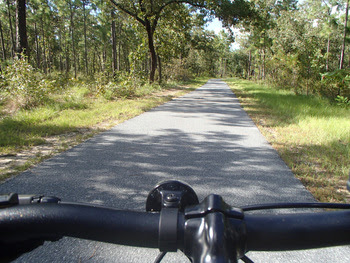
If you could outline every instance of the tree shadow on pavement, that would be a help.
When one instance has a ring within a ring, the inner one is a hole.
[[[211,193],[221,194],[231,204],[239,205],[277,201],[283,201],[289,198],[299,199],[304,198],[302,194],[304,190],[285,167],[281,168],[278,157],[273,150],[255,147],[244,148],[234,142],[240,140],[240,136],[221,133],[215,133],[207,134],[202,140],[196,141],[189,135],[179,130],[163,130],[164,135],[151,136],[123,134],[110,132],[105,134],[105,140],[101,141],[97,137],[55,158],[43,163],[40,167],[26,172],[25,182],[17,184],[14,179],[10,183],[14,185],[12,190],[24,193],[29,189],[37,193],[43,193],[57,195],[67,201],[92,202],[122,209],[143,209],[147,195],[154,185],[162,180],[177,179],[191,184],[201,199]]]

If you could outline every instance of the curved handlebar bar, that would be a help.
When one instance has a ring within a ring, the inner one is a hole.
[[[160,212],[142,212],[124,211],[108,208],[75,204],[63,204],[42,204],[18,206],[0,210],[0,227],[1,239],[10,242],[37,238],[48,239],[60,236],[67,236],[105,242],[124,245],[155,248],[159,247],[159,232]],[[333,212],[309,213],[277,215],[254,215],[245,214],[243,220],[229,219],[231,227],[238,227],[244,223],[245,229],[239,239],[244,239],[243,244],[237,244],[245,251],[277,251],[315,248],[350,244],[350,211],[338,211]],[[192,225],[204,224],[209,230],[208,217],[222,213],[218,212],[208,214],[203,218],[194,218],[186,220],[183,212],[178,213],[178,235],[177,248],[186,251],[192,241],[184,232],[189,230],[190,235],[199,230],[191,231]],[[231,249],[235,249],[233,241]],[[217,235],[218,229],[214,229]]]
[[[250,214],[239,208],[233,208],[225,203],[219,195],[210,195],[200,203],[186,187],[184,192],[176,188],[170,191],[160,187],[151,193],[152,198],[147,201],[148,205],[147,212],[124,211],[99,206],[57,202],[47,203],[33,202],[33,199],[25,199],[27,204],[10,204],[5,208],[0,208],[0,244],[18,243],[27,240],[54,240],[62,236],[67,236],[130,246],[158,248],[163,252],[181,250],[194,262],[235,262],[249,251],[277,251],[306,249],[350,244],[350,210],[310,213],[300,213],[269,215]],[[295,207],[320,207],[314,204],[295,204]],[[343,207],[349,209],[350,205],[335,205],[335,207]],[[275,208],[270,203],[261,208]],[[256,210],[259,208],[250,206],[245,210]],[[281,209],[281,203],[275,206]],[[187,206],[180,206],[182,201]],[[286,207],[294,207],[288,203]]]
[[[298,214],[272,215],[245,215],[245,221],[247,229],[247,249],[253,251],[275,251],[294,250],[316,248],[343,245],[349,244],[350,240],[350,211],[337,211],[333,212],[305,213]]]
[[[41,204],[17,206],[0,210],[0,227],[1,239],[10,241],[12,240],[31,239],[44,237],[67,236],[111,243],[126,245],[157,248],[158,246],[158,234],[159,214],[128,211],[123,211],[107,208],[76,204]]]

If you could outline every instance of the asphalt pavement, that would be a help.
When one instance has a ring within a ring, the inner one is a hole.
[[[200,200],[212,193],[222,195],[226,202],[235,206],[261,203],[299,201],[314,201],[312,196],[293,175],[289,169],[276,152],[265,139],[240,105],[238,100],[226,84],[220,80],[210,80],[206,85],[182,97],[177,98],[150,111],[116,126],[63,153],[52,158],[12,179],[0,185],[0,192],[16,192],[24,194],[41,194],[58,196],[64,201],[95,203],[122,209],[143,211],[148,192],[154,185],[163,180],[176,179],[186,182],[194,188]],[[158,253],[157,249],[134,248],[70,238],[64,238],[57,242],[46,242],[44,246],[22,256],[15,262],[153,262]],[[350,247],[337,247],[325,249],[278,253],[256,252],[247,254],[254,262],[350,262]],[[167,254],[162,262],[189,262],[184,255],[180,252]]]

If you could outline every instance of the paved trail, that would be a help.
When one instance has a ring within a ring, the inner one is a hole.
[[[148,191],[158,182],[167,179],[180,179],[192,185],[201,200],[207,195],[213,192],[222,195],[228,204],[243,205],[268,202],[289,201],[313,201],[312,195],[294,178],[291,172],[267,142],[252,121],[240,106],[237,99],[224,82],[217,80],[212,80],[197,90],[163,105],[113,128],[64,153],[53,158],[9,181],[0,186],[0,192],[39,193],[58,196],[65,201],[92,202],[123,209],[143,210]],[[64,237],[60,242],[48,243],[32,252],[20,257],[16,262],[153,262],[158,250],[125,247]],[[346,247],[309,251],[281,253],[248,253],[255,262],[350,262],[350,249]],[[163,262],[188,262],[180,252],[167,254]]]

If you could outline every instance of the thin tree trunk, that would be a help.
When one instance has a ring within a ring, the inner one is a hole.
[[[111,13],[112,21],[111,25],[111,29],[112,47],[112,64],[113,78],[116,74],[117,66],[117,56],[116,39],[116,28],[115,17],[114,10],[112,10]]]
[[[344,29],[343,40],[341,53],[340,62],[340,69],[343,69],[344,63],[345,50],[346,42],[347,25],[348,19],[348,12],[349,4],[349,0],[347,0],[346,9],[345,20],[344,25]]]
[[[328,34],[327,45],[326,61],[326,65],[325,67],[327,73],[329,70],[329,56],[330,52],[331,36],[332,34],[330,33]],[[328,24],[331,24],[331,11],[332,11],[330,7],[327,8],[327,12],[329,19]]]
[[[63,71],[63,60],[61,52],[60,51],[59,60],[59,67],[61,74]]]
[[[86,7],[85,9],[86,4],[86,0],[84,0],[83,3],[83,7],[84,23],[84,53],[85,67],[85,71],[88,76],[88,54],[87,41],[87,37],[86,20]]]
[[[6,59],[6,52],[4,42],[4,40],[2,27],[1,20],[0,23],[0,38],[2,49],[3,60],[5,61]]]
[[[77,54],[77,72],[81,72],[80,58],[80,54],[78,52]]]
[[[162,65],[160,56],[158,54],[157,58],[158,56],[158,64],[159,64],[158,68],[159,80],[159,84],[163,83],[162,82]]]
[[[257,65],[258,69],[257,80],[261,80],[262,72],[262,62],[261,64],[262,58],[261,53],[261,49],[259,49],[258,52],[258,61]]]
[[[34,30],[35,38],[36,52],[37,68],[40,68],[40,49],[38,36],[39,34],[38,32],[36,23],[34,23]]]
[[[249,50],[248,57],[248,69],[247,76],[249,80],[251,76],[251,50]]]
[[[122,58],[121,53],[121,39],[120,41],[121,36],[122,26],[120,22],[119,25],[119,31],[118,46],[118,59],[117,70],[120,71],[121,69],[121,56]]]
[[[123,60],[124,70],[129,73],[130,73],[130,64],[128,54],[130,53],[129,50],[129,45],[128,47],[127,43],[123,43],[122,46],[122,51],[123,53],[122,60],[123,58],[122,62]]]
[[[14,57],[15,45],[14,35],[13,30],[11,14],[10,7],[10,3],[9,1],[11,0],[7,0],[8,14],[10,30],[11,42],[11,56]]]
[[[48,52],[47,59],[47,70],[50,74],[52,70],[52,63],[53,59],[52,58],[52,54],[50,46],[50,44],[48,41],[48,47],[47,54]]]
[[[62,53],[63,49],[62,38],[62,31],[61,33],[62,29],[61,26],[60,26],[58,34],[59,34],[59,67],[61,72],[63,72],[63,60]]]
[[[96,58],[96,52],[93,53],[92,66],[92,73],[95,74],[95,68],[96,60],[95,62]]]
[[[266,51],[265,46],[262,51],[263,52],[262,57],[263,62],[262,65],[262,79],[265,80],[266,76]]]
[[[42,42],[43,58],[43,69],[46,74],[47,72],[47,66],[46,49],[45,37],[44,24],[42,17],[41,20],[42,28],[41,26],[42,36]]]
[[[64,64],[65,68],[65,72],[67,76],[70,70],[70,66],[69,53],[69,46],[68,39],[70,32],[68,29],[68,37],[66,37],[66,31],[65,27],[63,27],[65,31],[64,30],[63,39],[62,37],[63,42],[62,44],[64,47],[64,52],[65,62]]]
[[[69,54],[68,45],[66,41],[65,49],[65,53],[66,63],[65,62],[66,66],[66,73],[67,75],[70,70],[70,63]]]
[[[75,79],[77,76],[77,71],[76,54],[75,46],[74,35],[74,8],[72,3],[70,1],[70,12],[71,10],[70,17],[70,28],[71,32],[72,46],[73,58],[74,74]]]
[[[103,61],[99,53],[97,53],[98,59],[99,57],[99,61],[100,63],[99,64],[100,72],[104,71],[103,70]]]
[[[26,22],[26,1],[24,0],[17,0],[16,3],[16,52],[20,58],[20,54],[28,55],[28,45],[27,41]]]
[[[328,37],[327,43],[327,47],[326,62],[326,72],[330,71],[329,70],[329,60],[330,44],[330,38],[331,34],[329,34]]]
[[[101,61],[101,65],[102,71],[105,71],[105,66],[106,58],[105,51],[102,51]],[[106,48],[103,49],[106,50]]]

